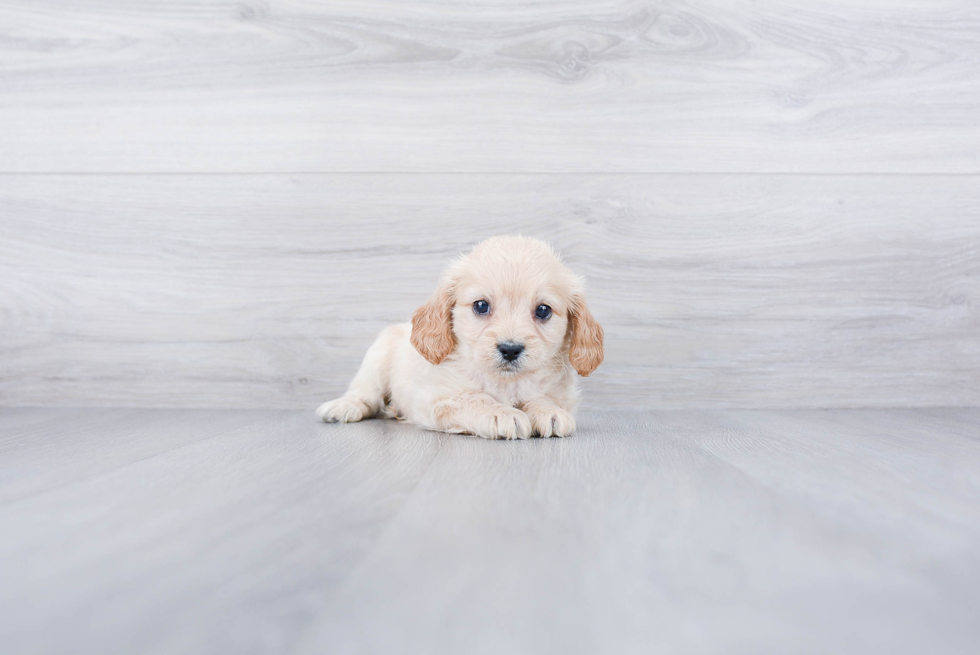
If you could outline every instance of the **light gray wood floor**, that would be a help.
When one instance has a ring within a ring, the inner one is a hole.
[[[474,652],[489,653],[975,653],[980,635],[980,409],[609,412],[582,414],[580,434],[567,439],[500,443],[434,433],[386,420],[341,426],[316,423],[310,411],[18,409],[0,412],[0,642],[8,653],[348,653]]]

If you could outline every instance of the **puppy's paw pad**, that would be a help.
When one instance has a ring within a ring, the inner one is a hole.
[[[349,423],[361,421],[365,416],[367,412],[367,408],[364,403],[356,399],[344,397],[327,402],[321,405],[316,412],[317,417],[324,422],[333,423]]]
[[[576,424],[573,414],[561,408],[555,406],[551,407],[533,407],[525,409],[531,420],[534,434],[541,437],[563,437],[571,435],[576,430]]]

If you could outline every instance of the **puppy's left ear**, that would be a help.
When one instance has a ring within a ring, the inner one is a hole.
[[[447,281],[443,281],[435,292],[424,305],[415,311],[412,318],[412,328],[410,340],[415,349],[427,360],[437,366],[451,353],[455,346],[455,341],[452,330],[452,312],[454,298]]]
[[[587,377],[601,364],[604,358],[603,340],[604,336],[603,328],[595,319],[591,313],[583,296],[575,299],[569,313],[569,360],[580,376]]]

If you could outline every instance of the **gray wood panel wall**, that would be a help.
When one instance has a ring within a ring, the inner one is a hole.
[[[444,260],[486,235],[521,232],[551,240],[590,281],[592,305],[607,330],[607,361],[586,384],[587,407],[769,407],[979,405],[980,382],[980,7],[973,1],[643,2],[358,2],[174,0],[0,0],[0,405],[311,407],[342,390],[378,328],[403,319],[428,295]]]

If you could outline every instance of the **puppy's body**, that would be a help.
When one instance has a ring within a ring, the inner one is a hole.
[[[442,278],[435,294],[414,314],[412,322],[386,328],[371,347],[345,396],[322,405],[316,413],[325,421],[351,422],[374,416],[397,417],[430,429],[496,438],[525,438],[529,436],[565,436],[576,429],[573,414],[579,398],[575,371],[587,376],[602,361],[602,330],[586,307],[581,280],[566,269],[545,243],[522,237],[497,237],[478,244],[471,253],[455,262]]]

